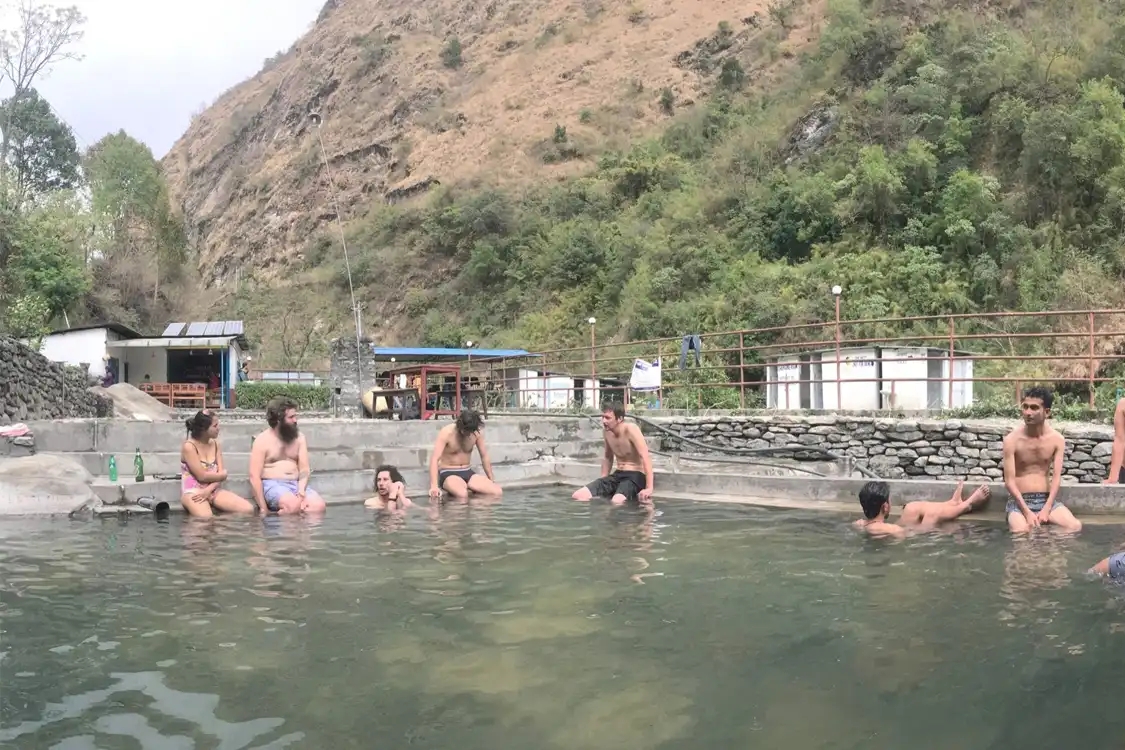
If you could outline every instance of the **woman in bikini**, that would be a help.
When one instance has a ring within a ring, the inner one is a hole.
[[[191,516],[210,517],[217,511],[231,513],[254,513],[254,506],[250,501],[220,487],[229,475],[224,469],[221,448],[217,438],[219,426],[217,417],[207,410],[198,412],[185,422],[189,437],[181,445],[181,504]]]

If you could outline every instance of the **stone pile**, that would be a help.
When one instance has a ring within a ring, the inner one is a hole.
[[[112,403],[88,391],[88,375],[83,369],[52,362],[10,337],[0,336],[0,426],[29,420],[107,416],[112,416]]]
[[[813,448],[851,458],[886,478],[928,478],[983,477],[1002,479],[1002,439],[1016,423],[1007,421],[945,420],[897,420],[839,415],[672,418],[655,420],[678,435],[704,444],[737,448],[792,448],[779,456],[799,460],[824,460],[824,455]],[[1100,482],[1106,477],[1112,451],[1113,429],[1089,425],[1059,428],[1066,439],[1065,480],[1086,483]],[[706,452],[666,434],[662,445],[690,452]]]

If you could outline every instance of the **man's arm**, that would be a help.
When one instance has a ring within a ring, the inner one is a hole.
[[[304,435],[300,435],[298,449],[298,488],[297,493],[298,497],[303,499],[305,495],[311,471],[310,469],[307,445],[307,441]]]
[[[434,444],[431,455],[429,467],[430,481],[430,493],[431,497],[435,495],[435,491],[440,493],[440,488],[438,484],[438,468],[439,458],[444,449],[447,438],[444,428],[439,432]]]
[[[1016,480],[1015,451],[1015,441],[1011,433],[1003,440],[1003,463],[1004,485],[1010,495],[1016,502],[1022,514],[1026,516],[1030,515],[1030,511],[1027,506],[1017,485]]]
[[[1116,404],[1114,419],[1114,435],[1111,462],[1108,476],[1105,482],[1110,484],[1118,482],[1122,468],[1125,463],[1125,397]]]
[[[601,472],[601,477],[608,477],[611,472],[615,458],[615,456],[610,446],[608,439],[606,439]]]
[[[259,438],[252,442],[252,448],[249,463],[249,479],[254,501],[263,514],[268,513],[268,508],[265,501],[262,483],[262,473],[265,461],[265,449]]]
[[[481,459],[483,469],[489,480],[495,481],[484,435],[482,433],[477,435],[476,447]]]
[[[651,495],[654,489],[654,474],[651,456],[647,443],[639,427],[631,424],[630,436],[636,450],[641,459],[643,469],[646,479],[646,486],[640,499],[647,500]]]

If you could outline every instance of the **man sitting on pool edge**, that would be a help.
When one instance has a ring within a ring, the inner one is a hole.
[[[279,396],[269,402],[266,410],[267,428],[252,441],[249,465],[249,478],[254,499],[261,513],[276,513],[284,515],[302,513],[320,513],[325,511],[326,504],[319,494],[308,485],[310,473],[307,440],[298,427],[297,404],[287,397]]]
[[[622,403],[607,404],[602,411],[605,446],[601,477],[573,493],[572,498],[577,501],[585,502],[596,496],[610,497],[612,503],[616,505],[635,500],[645,505],[650,505],[654,484],[653,468],[650,453],[644,436],[636,425],[624,423],[625,411]],[[615,459],[619,468],[611,474]]]
[[[1006,510],[1010,530],[1015,533],[1026,532],[1043,524],[1053,524],[1066,531],[1076,532],[1081,530],[1082,525],[1065,505],[1058,500],[1065,460],[1065,441],[1063,436],[1047,423],[1053,401],[1053,392],[1044,386],[1033,386],[1023,392],[1020,406],[1023,423],[1012,430],[1003,440],[1003,472],[1005,485],[1009,494]]]
[[[888,523],[891,508],[889,484],[881,481],[872,481],[865,484],[858,495],[865,518],[855,522],[856,526],[870,534],[878,536],[891,535],[899,536],[906,533],[906,527],[929,530],[944,522],[953,520],[982,506],[990,496],[990,490],[987,484],[981,484],[967,500],[962,498],[963,480],[958,484],[952,497],[946,502],[926,501],[911,501],[904,506],[898,524]]]

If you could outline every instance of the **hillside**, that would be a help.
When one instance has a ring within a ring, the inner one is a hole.
[[[258,75],[224,94],[198,117],[162,162],[174,205],[184,213],[204,280],[215,283],[237,279],[271,282],[300,263],[312,234],[334,220],[336,195],[346,220],[366,211],[367,205],[410,197],[435,185],[504,184],[557,179],[583,171],[598,154],[628,145],[632,136],[647,132],[704,94],[727,55],[747,54],[770,16],[765,1],[705,0],[684,5],[673,0],[548,2],[544,0],[494,0],[468,3],[451,0],[329,0],[314,27],[288,51],[271,60]],[[809,39],[793,12],[783,39],[770,38],[773,60]],[[319,114],[328,168],[324,168],[311,111]],[[554,143],[556,126],[566,128],[568,149]],[[693,50],[702,42],[709,45],[703,59]]]
[[[205,278],[230,280],[235,270],[266,283],[239,287],[232,308],[264,323],[266,350],[314,320],[315,342],[349,326],[348,287],[325,170],[316,169],[306,110],[319,107],[333,177],[341,192],[356,295],[364,309],[365,333],[379,340],[455,344],[466,340],[544,348],[584,341],[587,316],[597,316],[600,341],[679,335],[687,331],[775,326],[831,318],[833,284],[845,288],[844,316],[854,319],[980,311],[1125,307],[1125,24],[1121,0],[1047,1],[849,0],[767,7],[749,16],[745,6],[700,2],[674,15],[670,4],[648,3],[587,14],[582,6],[529,5],[516,20],[502,3],[458,14],[430,2],[427,23],[413,10],[401,38],[378,37],[410,60],[373,116],[350,82],[363,45],[331,23],[370,33],[380,21],[359,0],[328,10],[320,24],[272,69],[226,95],[196,123],[166,161],[174,195],[184,210]],[[1010,355],[1038,351],[1086,355],[1064,339],[1018,337],[1028,324],[1015,319],[987,330],[1007,337],[976,347]],[[982,365],[980,374],[1063,375],[1085,367],[1062,359],[1046,373],[1016,361]],[[460,69],[440,62],[452,33],[462,40]],[[394,191],[432,179],[441,183],[408,200]],[[588,59],[589,82],[561,76]],[[256,95],[261,101],[256,118],[235,116]],[[515,62],[499,52],[519,29]],[[459,127],[425,125],[451,113]],[[1120,350],[1115,338],[1103,340],[1099,354]],[[284,268],[292,284],[276,281]]]

